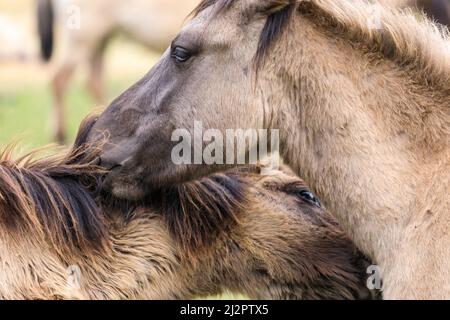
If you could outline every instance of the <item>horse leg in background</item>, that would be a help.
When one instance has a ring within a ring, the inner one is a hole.
[[[89,61],[88,89],[92,98],[96,104],[101,105],[105,104],[104,83],[103,74],[104,70],[103,65],[104,59],[104,55],[109,38],[105,38],[97,48],[90,56]]]
[[[76,39],[72,41],[63,60],[58,64],[54,75],[52,81],[54,100],[54,118],[53,122],[54,130],[54,138],[57,143],[64,144],[66,141],[66,113],[65,98],[68,86],[73,75],[77,68],[80,64],[89,63],[89,70],[94,69],[96,71],[90,71],[90,80],[93,76],[91,74],[95,73],[96,82],[101,80],[101,61],[103,57],[103,51],[97,53],[95,43],[103,43],[103,41],[97,41],[97,39],[103,37],[97,37],[88,42],[83,39]],[[102,93],[96,93],[99,98]],[[102,85],[95,84],[98,88]],[[100,60],[100,63],[99,63],[95,60]]]
[[[66,138],[65,135],[65,108],[64,101],[65,95],[69,81],[73,74],[76,68],[77,64],[75,61],[68,61],[68,60],[60,64],[52,80],[52,86],[54,98],[53,117],[53,136],[56,141],[61,144],[64,144]]]

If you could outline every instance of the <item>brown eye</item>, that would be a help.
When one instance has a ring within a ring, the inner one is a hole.
[[[172,49],[171,53],[171,57],[177,62],[182,63],[187,61],[191,58],[192,54],[186,49],[181,47],[176,47]]]
[[[299,196],[308,202],[309,202],[320,208],[321,206],[321,204],[317,197],[311,192],[307,190],[302,190],[301,192],[300,190]]]

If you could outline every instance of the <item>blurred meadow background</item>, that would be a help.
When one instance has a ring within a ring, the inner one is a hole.
[[[3,28],[2,32],[10,35],[11,44],[2,43],[3,47],[9,52],[7,56],[0,57],[0,148],[12,142],[18,141],[25,150],[48,144],[53,142],[52,106],[53,102],[50,81],[57,61],[61,54],[60,42],[60,36],[57,30],[55,59],[48,63],[43,62],[40,58],[36,16],[36,7],[35,0],[0,0],[0,19],[7,21],[7,29]],[[160,52],[153,52],[123,36],[119,35],[113,39],[106,52],[104,70],[106,102],[110,101],[145,74],[154,64],[160,56]],[[81,120],[95,107],[104,107],[96,105],[86,89],[86,79],[87,75],[86,66],[81,66],[74,76],[69,85],[66,98],[67,126],[68,144],[74,139]]]

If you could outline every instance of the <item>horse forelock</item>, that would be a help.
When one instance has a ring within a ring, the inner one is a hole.
[[[295,8],[296,0],[272,0],[268,1],[258,9],[258,14],[268,17],[259,39],[258,48],[255,57],[255,64],[257,70],[268,52],[273,42],[274,42],[280,37],[289,21],[291,20]],[[239,0],[202,0],[193,12],[192,14],[194,17],[210,7],[215,6],[216,7],[213,13],[213,17],[218,15],[233,6]]]
[[[192,12],[191,15],[195,17],[196,16],[200,14],[200,13],[213,6],[218,5],[218,7],[214,14],[216,15],[225,10],[231,7],[236,0],[202,0]]]

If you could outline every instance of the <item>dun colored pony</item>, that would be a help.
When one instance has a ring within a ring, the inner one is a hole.
[[[45,60],[49,60],[52,55],[54,40],[54,21],[58,22],[65,45],[62,59],[57,62],[52,82],[54,95],[55,137],[58,142],[64,142],[65,134],[65,115],[64,98],[69,81],[77,67],[83,64],[88,65],[88,88],[95,101],[100,104],[104,104],[103,83],[103,63],[105,50],[113,36],[120,32],[153,50],[160,52],[164,51],[178,31],[187,15],[198,4],[199,0],[94,0],[38,0],[38,12],[39,32],[41,40],[42,55]]]
[[[245,294],[253,298],[268,299],[355,299],[372,297],[365,283],[367,262],[301,181],[287,173],[275,172],[269,176],[260,175],[257,168],[248,168],[217,175],[155,193],[151,198],[137,204],[123,203],[99,197],[109,204],[100,210],[93,198],[102,172],[93,162],[96,157],[95,149],[89,148],[83,150],[76,148],[69,157],[34,160],[31,155],[14,162],[7,150],[0,157],[0,299],[185,299],[221,293],[225,291]],[[87,122],[83,130],[86,134],[89,126]]]
[[[379,264],[383,272],[385,298],[450,298],[450,119],[450,43],[447,30],[410,11],[375,5],[366,1],[336,0],[203,0],[193,19],[180,33],[157,65],[141,80],[112,103],[96,124],[91,139],[96,139],[97,132],[109,131],[111,144],[105,146],[101,156],[103,166],[113,169],[106,179],[107,189],[118,197],[133,198],[144,196],[151,186],[175,184],[225,169],[222,165],[175,165],[170,156],[175,143],[171,140],[174,129],[185,128],[193,135],[194,121],[202,122],[204,130],[249,128],[280,129],[280,151],[285,160],[321,197],[359,248]]]

